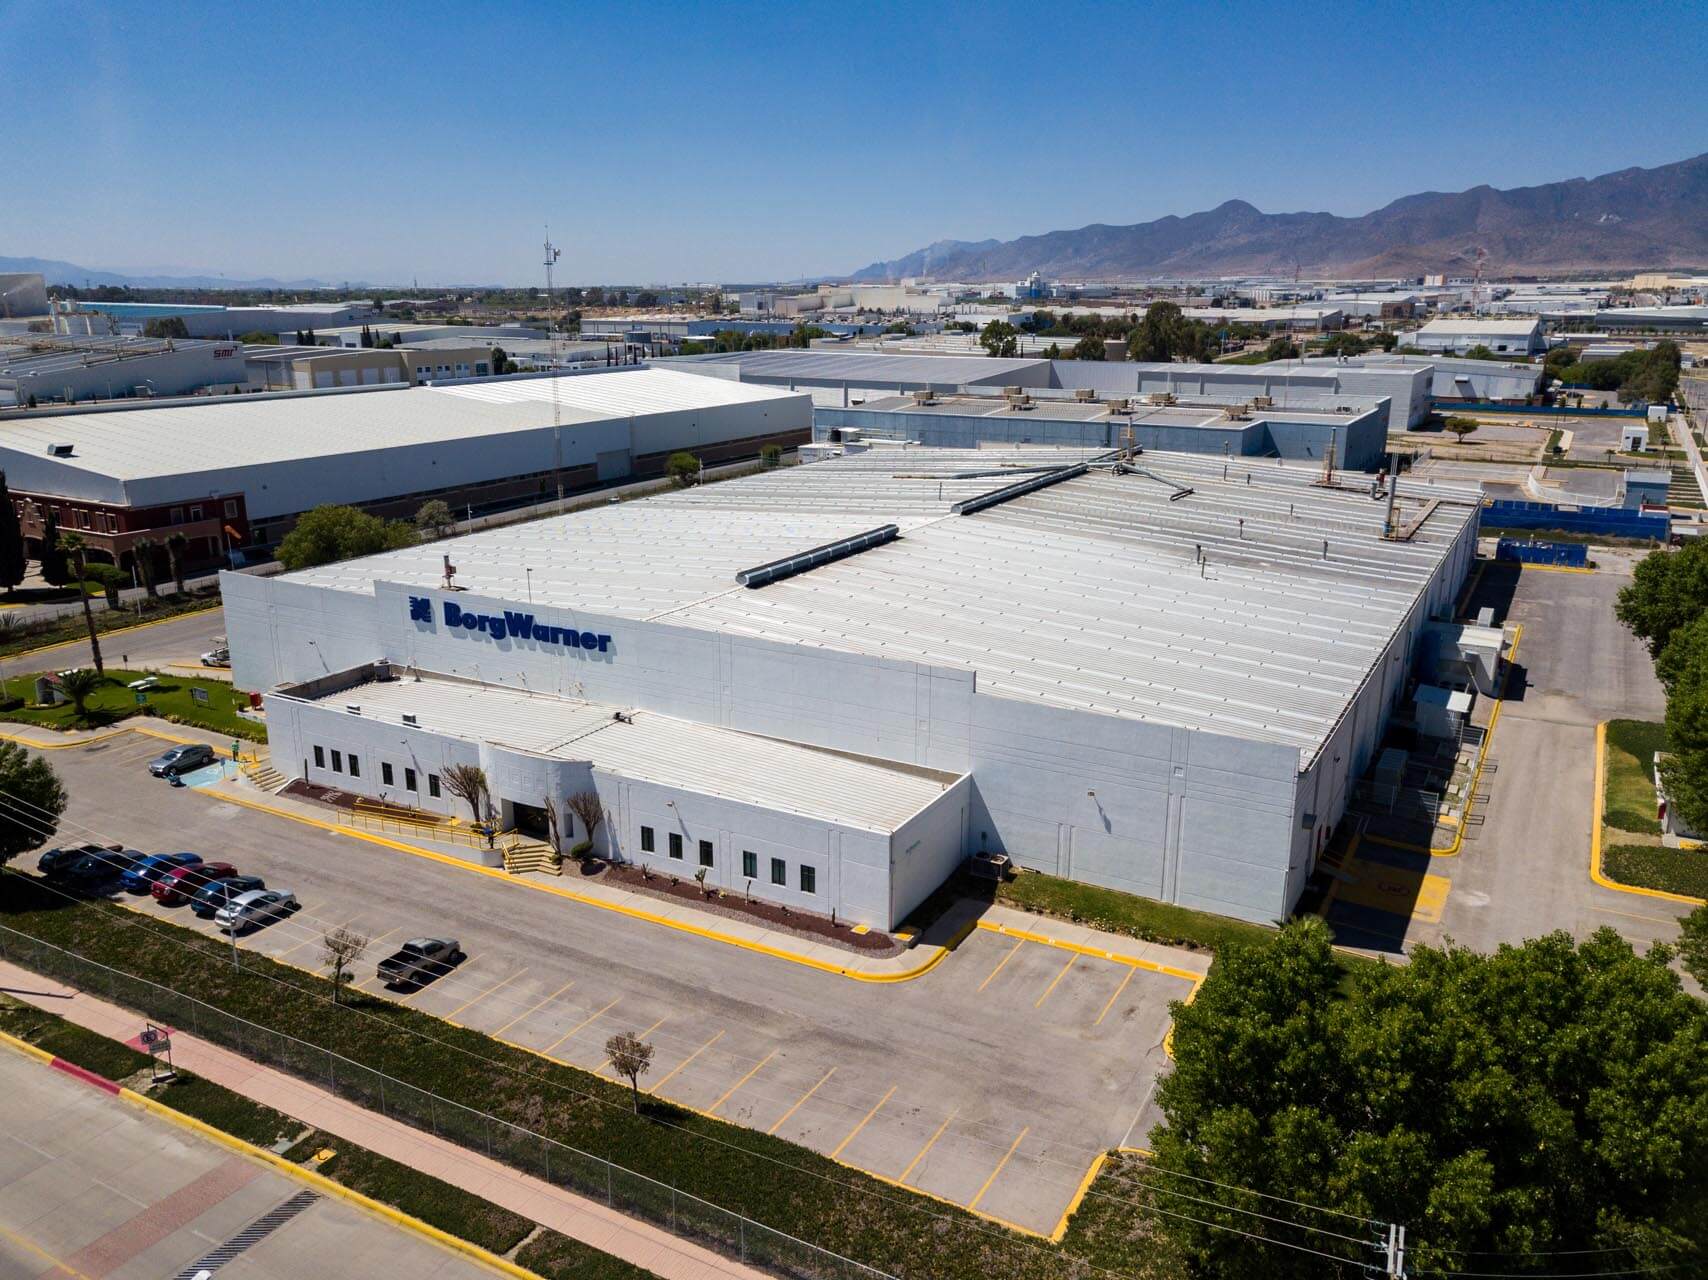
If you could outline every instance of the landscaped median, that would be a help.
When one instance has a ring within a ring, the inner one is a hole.
[[[1054,1280],[1121,1263],[1125,1274],[1150,1274],[1128,1265],[1137,1241],[1147,1238],[1128,1187],[1110,1184],[1109,1193],[1129,1202],[1127,1213],[1099,1215],[1097,1230],[1074,1224],[1061,1246],[1014,1232],[940,1201],[868,1176],[795,1144],[647,1098],[635,1114],[626,1087],[393,1002],[358,996],[354,1005],[336,1006],[325,980],[245,951],[236,969],[229,946],[104,902],[68,902],[29,876],[8,872],[0,883],[0,923],[57,951],[0,931],[0,954],[278,1068],[316,1079],[385,1114],[438,1132],[562,1185],[763,1266],[768,1260],[803,1275],[846,1275],[848,1266],[818,1249],[897,1276],[976,1280],[998,1273],[1008,1280]],[[537,1265],[570,1251],[569,1246],[538,1246]],[[1106,1176],[1100,1174],[1089,1195],[1098,1197]],[[570,1258],[560,1273],[580,1275]],[[175,993],[194,992],[197,1006]]]
[[[99,729],[133,717],[154,717],[235,737],[266,741],[266,727],[238,714],[238,708],[248,706],[248,696],[235,690],[228,681],[171,675],[107,667],[102,683],[87,697],[82,715],[72,701],[46,707],[34,704],[35,675],[9,677],[7,683],[14,697],[23,696],[26,704],[0,713],[0,720],[35,725],[60,731]],[[131,688],[132,683],[151,678],[157,683],[140,691]]]
[[[167,1083],[152,1086],[149,1056],[25,1003],[0,996],[0,1031],[115,1084],[124,1084],[164,1106],[260,1149],[283,1149],[283,1159],[305,1166],[343,1186],[501,1258],[514,1254],[516,1263],[550,1280],[571,1276],[581,1280],[645,1280],[651,1273],[532,1223],[477,1196],[333,1136],[305,1128],[290,1117],[190,1073],[180,1072]],[[328,1159],[318,1158],[327,1150],[335,1153]],[[539,1260],[537,1268],[524,1254]]]
[[[1598,833],[1599,866],[1591,870],[1613,885],[1708,901],[1708,849],[1662,844],[1662,825],[1655,815],[1657,799],[1653,776],[1654,755],[1667,749],[1667,733],[1664,723],[1613,719],[1600,726],[1601,788],[1601,827]]]

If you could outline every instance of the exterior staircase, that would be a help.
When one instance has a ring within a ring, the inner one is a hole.
[[[289,784],[290,779],[271,766],[270,762],[260,759],[243,763],[242,771],[252,784],[271,794],[276,794]]]
[[[562,859],[549,843],[512,836],[503,844],[503,859],[505,871],[514,875],[537,873],[562,875]]]

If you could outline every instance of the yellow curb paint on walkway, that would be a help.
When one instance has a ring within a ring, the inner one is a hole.
[[[976,922],[975,928],[1076,953],[1163,974],[1193,983],[1202,982],[1202,974],[1134,956],[1067,941],[1043,934],[981,919]]]
[[[1604,873],[1602,862],[1602,840],[1605,773],[1606,735],[1607,720],[1597,724],[1596,732],[1595,763],[1590,866],[1591,879],[1602,887],[1618,892],[1695,906],[1708,905],[1704,899],[1664,891],[1629,885],[1613,880]]]
[[[190,610],[167,617],[99,632],[96,639],[104,640],[110,637],[159,626],[223,609],[223,602],[205,608]],[[14,662],[37,655],[89,643],[86,635],[78,639],[64,641],[0,657],[0,662]]]

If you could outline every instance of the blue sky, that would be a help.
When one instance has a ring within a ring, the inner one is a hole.
[[[548,4],[88,4],[70,0],[0,0],[0,255],[61,258],[95,267],[181,266],[233,274],[385,281],[537,283],[543,225],[564,248],[562,281],[771,280],[848,271],[943,238],[1002,238],[1095,222],[1131,223],[1244,197],[1262,209],[1361,213],[1413,191],[1524,185],[1675,161],[1708,149],[1708,8],[1703,4],[1402,5],[1002,3]]]

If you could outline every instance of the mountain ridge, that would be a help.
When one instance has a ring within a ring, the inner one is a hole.
[[[47,283],[81,287],[85,285],[164,289],[250,290],[265,289],[300,290],[343,287],[312,278],[284,281],[269,277],[242,279],[204,273],[175,274],[119,271],[111,269],[88,268],[68,261],[28,257],[0,257],[0,273],[42,273]],[[367,287],[352,281],[349,287],[353,289]]]

